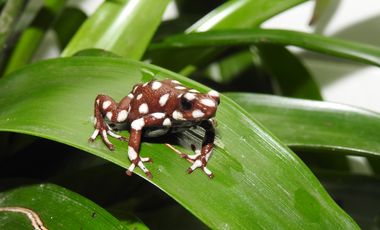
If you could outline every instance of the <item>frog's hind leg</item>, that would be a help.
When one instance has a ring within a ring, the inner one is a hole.
[[[128,157],[132,163],[126,172],[130,176],[137,165],[145,173],[148,178],[152,178],[151,172],[145,167],[144,162],[151,162],[151,158],[146,158],[140,157],[139,153],[141,140],[142,130],[144,127],[159,126],[169,126],[170,122],[166,121],[165,114],[157,112],[158,113],[153,113],[140,118],[135,120],[131,124],[131,128],[129,140],[128,151]]]
[[[130,102],[134,95],[130,94],[128,96],[123,98],[118,104],[110,97],[106,95],[98,95],[95,100],[94,109],[94,125],[95,129],[93,133],[89,139],[90,142],[94,141],[97,136],[101,135],[103,141],[110,150],[113,150],[114,148],[113,144],[108,139],[107,135],[109,135],[120,140],[126,140],[125,138],[113,132],[109,125],[105,121],[105,117],[109,121],[113,123],[121,123],[126,121],[130,108]]]
[[[206,120],[199,125],[205,129],[205,136],[202,143],[202,147],[201,150],[195,150],[195,154],[193,155],[181,155],[181,157],[186,159],[192,163],[192,166],[188,168],[187,173],[192,173],[195,169],[200,168],[206,173],[209,178],[213,178],[214,176],[213,174],[206,166],[212,154],[213,149],[214,145],[215,133],[214,122],[211,120]]]

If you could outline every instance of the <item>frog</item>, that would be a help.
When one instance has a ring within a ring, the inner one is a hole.
[[[214,174],[206,167],[209,160],[211,158],[214,147],[216,120],[215,118],[217,109],[220,102],[220,96],[217,91],[211,90],[206,93],[202,93],[197,90],[185,86],[177,80],[167,79],[162,80],[153,80],[143,83],[139,83],[133,86],[131,92],[117,103],[112,97],[102,94],[96,96],[94,104],[94,131],[88,141],[93,142],[99,135],[109,150],[114,150],[114,146],[107,137],[110,136],[122,141],[128,141],[128,157],[131,163],[126,172],[130,177],[137,165],[145,174],[151,180],[152,174],[143,163],[152,162],[152,158],[140,156],[140,148],[142,137],[158,137],[171,134],[182,133],[194,127],[202,127],[204,130],[204,137],[200,149],[193,149],[195,153],[191,155],[182,153],[179,155],[193,164],[186,170],[190,174],[199,167],[209,178],[213,178]],[[129,130],[130,135],[128,139],[115,132],[123,129]]]

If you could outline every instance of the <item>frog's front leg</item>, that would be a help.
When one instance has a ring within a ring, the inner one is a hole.
[[[107,134],[120,140],[125,140],[125,138],[119,135],[112,132],[112,130],[105,121],[105,116],[111,123],[121,123],[126,121],[129,112],[131,99],[133,99],[133,95],[129,94],[128,96],[123,98],[118,104],[110,97],[106,95],[98,95],[95,100],[94,111],[94,124],[95,130],[92,135],[89,139],[90,142],[94,141],[96,137],[100,134],[103,141],[110,150],[113,150],[114,148],[113,144],[108,140]]]
[[[201,150],[195,150],[195,154],[193,155],[188,155],[184,154],[180,156],[193,162],[192,166],[187,169],[188,173],[192,173],[195,169],[200,167],[207,174],[209,178],[213,178],[213,174],[206,166],[212,154],[213,149],[214,145],[215,133],[214,121],[211,119],[202,122],[202,123],[199,125],[205,129],[205,135],[202,143],[202,147]]]
[[[131,164],[127,171],[126,170],[127,175],[131,176],[134,169],[137,165],[140,169],[144,171],[144,172],[148,178],[152,178],[151,172],[144,166],[143,162],[149,162],[152,160],[149,158],[144,158],[139,156],[140,145],[143,127],[164,126],[170,126],[171,122],[169,118],[166,118],[165,113],[156,112],[158,113],[152,113],[138,119],[134,120],[131,124],[131,128],[129,140],[128,152],[128,156],[131,162]]]

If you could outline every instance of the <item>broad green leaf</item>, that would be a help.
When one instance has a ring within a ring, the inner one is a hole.
[[[153,229],[209,229],[201,222],[189,212],[153,185],[144,181],[139,177],[126,177],[121,168],[111,163],[104,163],[102,164],[80,170],[76,168],[70,167],[71,171],[52,180],[53,183],[57,184],[83,195],[103,207],[120,220],[129,223],[137,225],[141,222]],[[84,158],[91,161],[94,157],[89,156]],[[79,161],[73,160],[72,164]],[[99,157],[97,161],[102,161]],[[87,165],[79,164],[85,167]],[[109,195],[112,190],[112,196]]]
[[[23,31],[8,61],[4,74],[5,75],[29,63],[34,55],[42,40],[46,32],[52,25],[55,19],[59,14],[63,8],[67,1],[63,0],[45,0],[43,6],[38,13],[34,19],[32,23],[27,29]]]
[[[113,52],[118,55],[125,57],[136,59],[140,59],[144,52],[160,22],[169,0],[108,0],[103,3],[92,16],[90,16],[71,40],[67,47],[63,51],[62,56],[71,56],[75,53],[84,49],[95,48],[104,49]]]
[[[349,41],[327,37],[315,34],[284,30],[258,29],[246,29],[242,30],[234,30],[214,31],[181,35],[170,37],[161,43],[151,45],[151,52],[161,52],[168,49],[176,49],[171,51],[180,53],[178,49],[202,48],[207,47],[217,47],[240,46],[255,44],[262,44],[291,45],[296,46],[320,53],[353,60],[373,65],[380,66],[380,49],[377,47]]]
[[[305,1],[306,0],[274,0],[270,1],[264,0],[231,0],[226,2],[206,15],[189,28],[187,29],[185,33],[201,32],[205,31],[225,29],[250,28],[256,27],[268,19],[288,9]],[[165,67],[175,71],[180,71],[183,73],[192,73],[193,67],[188,65],[199,65],[202,63],[207,62],[218,54],[222,50],[210,49],[191,49],[181,53],[166,51],[155,53],[150,53],[148,56],[153,63],[163,67]]]
[[[370,111],[340,104],[307,100],[293,99],[280,97],[246,93],[228,93],[229,96],[263,124],[282,141],[291,148],[297,150],[313,150],[313,152],[321,152],[328,151],[336,154],[359,155],[370,157],[380,157],[380,146],[378,136],[378,131],[380,128],[380,115]]]
[[[268,133],[243,110],[227,97],[222,96],[217,115],[218,122],[216,147],[208,168],[214,172],[215,178],[211,180],[199,170],[190,175],[185,174],[189,163],[182,159],[162,143],[143,142],[141,155],[152,157],[155,163],[147,165],[154,177],[150,181],[171,196],[211,228],[272,228],[303,229],[313,227],[321,228],[334,226],[335,229],[357,229],[356,223],[336,205],[306,166],[289,150]],[[144,63],[116,58],[94,57],[72,57],[41,62],[27,67],[0,81],[0,130],[36,135],[70,145],[101,157],[125,168],[129,167],[130,163],[127,158],[127,143],[111,139],[117,149],[111,153],[99,139],[90,145],[87,140],[93,131],[92,116],[94,99],[97,94],[102,93],[112,96],[117,100],[128,94],[134,84],[154,79],[170,78],[182,81],[185,85],[205,92],[210,89],[172,72]],[[178,145],[177,148],[187,153],[192,153]],[[185,141],[193,137],[189,134],[184,136]],[[123,131],[121,135],[128,136],[128,131]],[[138,168],[135,173],[142,174]],[[195,138],[199,144],[200,138]]]
[[[0,229],[41,229],[43,228],[33,228],[32,221],[37,222],[41,221],[39,225],[41,227],[41,224],[48,229],[129,229],[130,225],[125,224],[121,222],[106,211],[91,201],[79,195],[61,187],[51,184],[39,184],[41,185],[26,186],[0,193]]]
[[[322,100],[318,85],[314,80],[310,73],[298,58],[289,51],[284,47],[275,45],[266,44],[262,44],[257,46],[264,67],[271,75],[275,79],[276,89],[279,89],[279,94],[285,96],[308,99]]]

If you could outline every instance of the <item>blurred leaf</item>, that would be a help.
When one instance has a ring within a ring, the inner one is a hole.
[[[230,82],[238,75],[249,68],[253,66],[253,53],[248,50],[243,50],[245,51],[238,52],[224,58],[217,62],[211,63],[209,67],[207,68],[206,73],[213,81],[220,83],[228,84]]]
[[[141,152],[142,156],[152,156],[155,163],[147,166],[155,177],[150,181],[171,196],[201,220],[212,228],[229,228],[233,229],[245,227],[303,229],[313,227],[321,228],[331,226],[337,229],[358,228],[353,220],[336,205],[305,165],[287,148],[282,145],[251,118],[247,113],[226,97],[222,96],[217,115],[218,122],[216,145],[213,157],[208,166],[214,172],[215,178],[211,180],[199,170],[190,175],[185,174],[189,163],[181,159],[161,142],[155,143],[143,142]],[[181,81],[186,85],[204,92],[210,90],[195,82],[167,70],[143,63],[116,58],[81,57],[44,61],[27,67],[0,81],[0,130],[24,133],[43,137],[67,144],[86,151],[126,168],[130,165],[127,155],[127,143],[113,140],[116,149],[111,153],[99,139],[91,145],[86,141],[93,131],[91,118],[93,111],[93,101],[96,95],[101,92],[119,99],[126,95],[134,84],[154,78],[161,79],[169,77]],[[199,144],[201,140],[188,133],[183,136],[183,140]],[[182,151],[190,153],[181,146],[175,146]],[[141,171],[136,169],[137,174],[142,175]],[[125,130],[121,135],[128,135]],[[172,138],[166,141],[173,142]]]
[[[290,8],[305,1],[306,0],[274,0],[270,1],[264,0],[231,0],[226,2],[206,15],[185,31],[188,33],[223,29],[246,28],[251,28],[259,26],[261,23],[285,10]],[[193,49],[182,52],[172,52],[163,50],[157,53],[150,53],[147,56],[154,64],[171,69],[171,70],[184,73],[192,72],[185,69],[192,67],[188,65],[198,65],[201,63],[208,62],[220,52],[220,50],[212,49],[203,49]]]
[[[12,1],[0,2],[0,4],[6,3],[4,7],[1,9],[0,22],[0,73],[2,72],[5,63],[11,49],[12,45],[10,41],[15,32],[15,25],[17,21],[20,17],[20,14],[25,4],[25,0],[16,0]]]
[[[121,56],[119,56],[111,52],[105,50],[99,49],[95,49],[95,48],[93,49],[88,49],[82,50],[74,54],[73,56],[87,56],[104,57],[112,57],[116,58]]]
[[[324,32],[328,26],[331,20],[336,14],[337,10],[340,9],[340,3],[343,1],[339,0],[317,0],[314,9],[313,14],[308,24],[314,27],[314,32],[318,34],[325,34],[325,32]]]
[[[242,30],[234,30],[214,31],[173,36],[160,43],[151,45],[150,50],[152,52],[162,52],[169,49],[173,52],[181,53],[179,49],[201,48],[208,47],[217,47],[240,46],[255,44],[293,45],[313,51],[325,54],[357,61],[378,66],[380,66],[380,49],[374,46],[367,45],[363,44],[339,39],[331,38],[319,35],[293,31],[283,30],[251,29],[246,29]]]
[[[313,14],[309,22],[309,25],[314,25],[320,18],[320,17],[324,10],[326,10],[329,5],[331,2],[331,0],[315,0],[314,11],[313,9]]]
[[[9,59],[4,72],[4,75],[8,74],[30,62],[32,58],[40,44],[47,30],[52,26],[54,21],[61,11],[67,1],[63,0],[44,0],[44,6],[40,10],[30,26],[23,32],[18,41]]]
[[[140,59],[144,52],[160,22],[165,9],[170,0],[108,0],[103,3],[92,16],[88,18],[71,40],[67,47],[63,51],[62,56],[70,56],[79,51],[84,49],[95,48],[104,49],[115,53],[120,56],[136,59]]]
[[[246,93],[228,93],[227,95],[235,101],[262,123],[282,141],[294,150],[321,152],[327,151],[331,154],[359,155],[369,157],[380,157],[380,145],[377,134],[380,127],[380,115],[370,111],[340,104],[307,100],[293,99],[281,97]]]
[[[270,1],[262,0],[231,0],[233,1],[228,1],[205,16],[198,21],[192,26],[186,30],[186,33],[197,32],[201,32],[231,28],[246,28],[259,26],[262,22],[288,9],[305,1],[303,0],[274,0]]]
[[[309,99],[322,100],[322,97],[320,93],[319,88],[317,84],[309,72],[299,59],[284,47],[275,45],[266,44],[262,44],[257,46],[264,67],[274,78],[281,95],[298,98]]]
[[[54,30],[56,31],[58,39],[59,39],[60,47],[63,49],[68,43],[72,37],[82,24],[85,20],[87,17],[85,13],[80,10],[81,9],[70,7],[68,7],[63,10],[62,14],[58,17],[56,22],[54,24]]]
[[[24,187],[0,193],[0,229],[32,229],[32,223],[31,218],[37,222],[37,217],[32,216],[34,212],[42,222],[43,226],[49,229],[127,229],[131,226],[122,223],[106,211],[91,201],[81,196],[61,187],[51,184],[42,184],[38,185]],[[17,210],[26,209],[27,213],[22,213]],[[6,211],[3,209],[13,207],[12,211]]]
[[[18,18],[23,7],[25,2],[24,0],[14,0],[12,1],[7,1],[5,6],[4,7],[1,11],[0,20],[0,53],[2,53],[4,49],[5,47],[6,49],[6,41],[10,36],[12,32],[12,28],[14,27],[15,23]]]
[[[379,208],[380,204],[380,199],[378,195],[380,192],[380,181],[378,176],[370,175],[372,176],[364,175],[357,175],[346,173],[342,173],[331,171],[319,171],[315,171],[316,176],[319,178],[331,195],[343,209],[347,211],[358,223],[362,229],[378,229],[380,225],[380,212]]]

